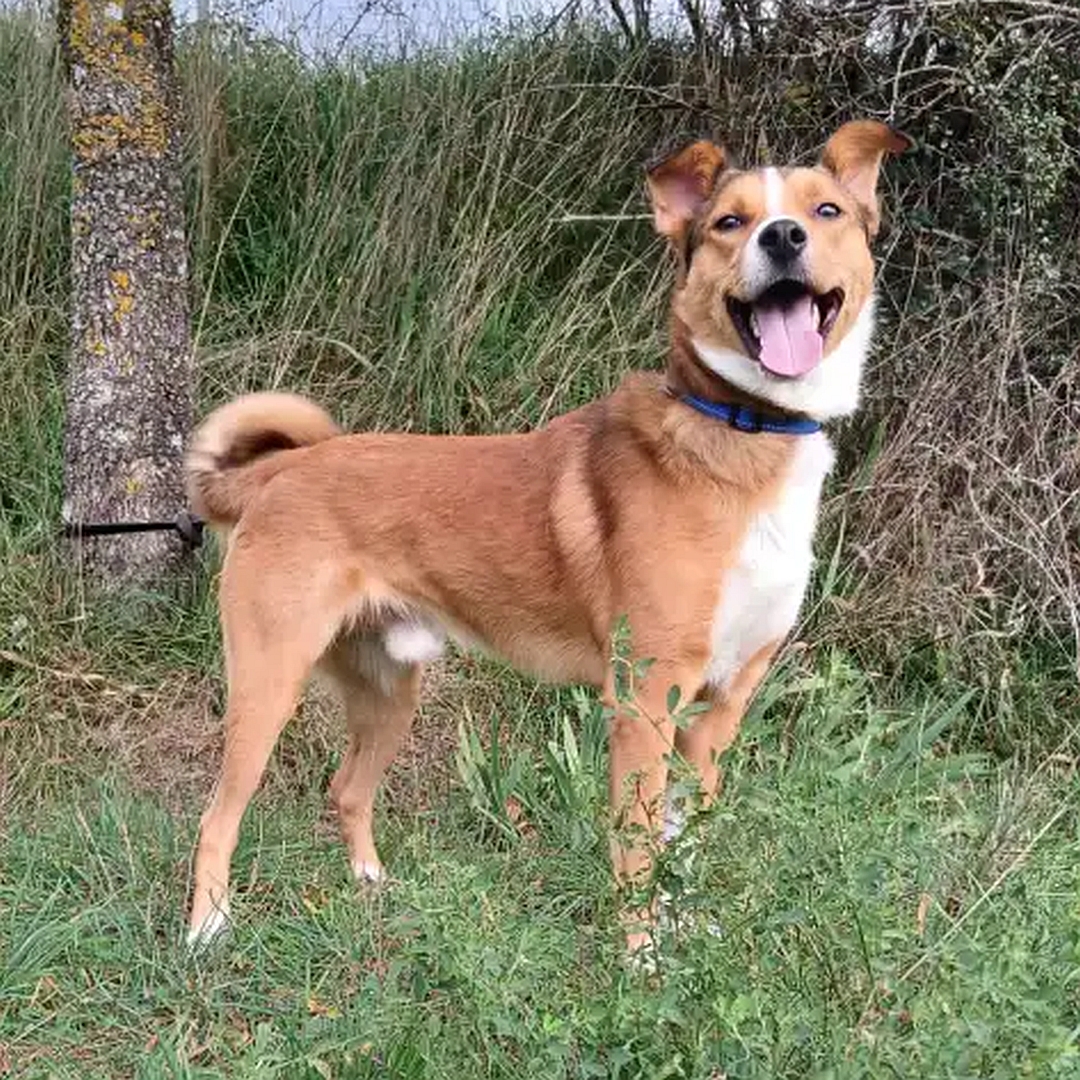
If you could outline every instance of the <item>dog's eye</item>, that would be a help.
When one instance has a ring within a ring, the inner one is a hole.
[[[816,208],[815,212],[817,216],[822,218],[831,219],[841,216],[842,212],[840,208],[836,203],[826,202],[821,204]]]
[[[721,217],[714,222],[714,228],[722,232],[730,232],[742,227],[744,223],[743,219],[739,215],[733,214],[728,214]]]

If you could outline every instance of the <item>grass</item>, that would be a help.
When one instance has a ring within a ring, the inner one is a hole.
[[[324,811],[326,751],[298,764],[286,750],[247,821],[236,858],[236,929],[218,948],[192,959],[178,946],[196,807],[175,814],[101,762],[60,799],[47,792],[6,821],[0,890],[0,922],[8,945],[0,988],[0,1046],[19,1076],[541,1077],[564,1076],[660,1077],[1075,1076],[1079,1071],[1077,981],[1080,976],[1080,853],[1072,766],[1048,759],[1030,772],[981,754],[950,752],[949,735],[963,724],[971,695],[921,696],[885,709],[872,682],[834,655],[770,681],[730,759],[726,796],[664,860],[663,879],[679,919],[662,940],[659,975],[651,980],[620,965],[602,827],[603,741],[590,704],[570,693],[529,694],[522,682],[487,671],[507,691],[491,713],[503,727],[501,783],[471,784],[469,769],[433,798],[425,798],[426,774],[404,784],[382,820],[381,843],[395,881],[375,895],[358,892]],[[503,805],[475,792],[512,794],[523,809],[508,830]],[[490,750],[471,766],[493,777]]]
[[[523,429],[609,389],[626,369],[659,363],[668,275],[640,202],[640,164],[667,142],[703,130],[729,137],[746,159],[766,136],[776,156],[806,155],[839,116],[887,112],[894,92],[923,150],[887,171],[891,224],[880,248],[883,328],[862,420],[840,430],[841,469],[831,486],[804,632],[758,700],[728,761],[726,796],[664,859],[658,881],[675,905],[653,980],[621,966],[605,849],[603,721],[588,697],[538,686],[491,663],[455,656],[433,673],[414,739],[387,785],[378,836],[394,885],[369,895],[352,885],[324,797],[343,742],[334,711],[316,694],[286,733],[241,833],[233,935],[196,959],[179,948],[192,842],[219,756],[222,688],[211,556],[162,594],[105,598],[89,593],[58,544],[67,259],[67,165],[60,72],[42,25],[16,11],[0,14],[0,598],[0,1076],[37,1077],[865,1077],[1080,1077],[1080,850],[1076,666],[1076,289],[1075,114],[1068,18],[1045,11],[1024,32],[1041,35],[1015,80],[996,4],[983,12],[927,9],[919,24],[951,46],[926,59],[922,37],[904,48],[905,82],[882,55],[825,49],[808,78],[802,41],[769,38],[754,56],[709,57],[670,42],[635,51],[590,24],[409,60],[305,66],[283,48],[223,34],[208,53],[183,42],[178,52],[190,125],[185,155],[201,400],[204,407],[244,389],[284,386],[314,393],[353,426],[460,432]],[[813,34],[849,42],[855,16],[819,17]]]

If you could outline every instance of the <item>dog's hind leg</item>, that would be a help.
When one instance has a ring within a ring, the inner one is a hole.
[[[329,589],[324,597],[309,581],[295,578],[278,580],[264,572],[256,577],[250,561],[235,555],[231,550],[222,573],[221,604],[228,683],[224,757],[213,797],[203,816],[194,869],[194,888],[188,934],[189,945],[209,939],[226,926],[229,906],[229,868],[243,814],[260,781],[279,734],[292,715],[312,669],[336,631],[342,612],[334,610]]]
[[[348,751],[330,786],[330,795],[338,813],[342,837],[349,851],[352,869],[357,880],[378,881],[383,873],[373,838],[374,803],[381,780],[409,732],[419,696],[422,665],[418,663],[400,663],[389,658],[377,637],[352,635],[330,650],[320,666],[335,680],[344,701],[350,738]]]

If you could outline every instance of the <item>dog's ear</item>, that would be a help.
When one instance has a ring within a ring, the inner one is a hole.
[[[872,119],[847,122],[837,130],[828,141],[822,153],[821,163],[854,197],[862,208],[868,233],[873,238],[881,224],[876,191],[881,162],[886,152],[897,156],[914,145],[908,136]]]
[[[677,249],[681,249],[688,229],[713,192],[717,179],[726,167],[727,157],[724,149],[707,140],[700,140],[686,147],[647,170],[647,183],[652,206],[656,230],[673,242]]]

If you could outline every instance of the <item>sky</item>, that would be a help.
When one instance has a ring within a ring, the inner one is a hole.
[[[445,44],[465,34],[500,25],[517,16],[557,10],[559,0],[203,0],[213,13],[239,17],[244,22],[298,46],[307,54],[334,53],[345,44],[374,44],[393,47]],[[174,10],[179,21],[195,19],[199,0],[174,0]]]
[[[400,54],[417,48],[451,44],[484,31],[496,30],[523,19],[551,17],[568,10],[568,0],[172,0],[174,12],[180,24],[195,22],[202,5],[215,17],[234,20],[258,32],[284,40],[310,57],[333,56],[349,45],[387,49]],[[670,18],[681,24],[680,0],[650,0],[653,25],[660,25]],[[0,9],[28,9],[40,12],[45,19],[52,19],[52,0],[0,0]],[[602,18],[611,19],[610,0],[574,0],[579,10],[590,10]],[[632,8],[631,0],[623,0],[624,8]]]
[[[569,4],[611,22],[611,0],[171,0],[178,23],[194,23],[203,7],[217,18],[239,22],[257,32],[281,39],[311,58],[335,56],[349,46],[388,50],[398,55],[426,47],[454,44],[464,38],[501,29],[525,19],[552,18],[569,10]],[[675,25],[685,29],[679,0],[649,0],[653,26]],[[54,0],[0,0],[0,9],[34,10],[47,20],[52,20]],[[633,0],[622,0],[624,9],[633,10]]]

